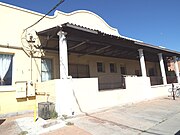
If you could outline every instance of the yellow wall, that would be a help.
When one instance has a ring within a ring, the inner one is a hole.
[[[16,97],[16,82],[21,81],[30,81],[31,79],[31,60],[29,56],[27,56],[25,52],[21,49],[17,49],[2,47],[0,47],[0,53],[13,54],[12,73],[12,85],[10,86],[0,86],[0,114],[12,113],[16,112],[20,112],[28,110],[33,110],[34,108],[35,101],[35,97],[30,97],[18,99]],[[33,58],[32,61],[32,73],[33,71],[32,77],[32,81],[35,82],[40,82],[41,80],[41,60],[38,58]]]
[[[34,109],[35,101],[35,97],[28,98],[16,99],[16,92],[14,91],[10,91],[12,92],[0,92],[0,114],[4,114],[9,113],[19,112],[23,111],[32,110]]]

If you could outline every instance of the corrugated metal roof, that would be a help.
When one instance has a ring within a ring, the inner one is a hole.
[[[86,27],[76,24],[75,24],[68,22],[64,24],[61,25],[64,26],[62,25],[76,26],[80,28],[83,28],[88,30],[95,31],[104,35],[113,36],[114,37],[121,38],[133,41],[142,42],[143,42],[143,41],[131,38],[125,36],[119,35],[119,36],[107,33],[103,32],[99,30],[93,29]]]
[[[136,40],[122,36],[110,35],[112,34],[105,33],[101,31],[94,29],[89,28],[75,24],[68,22],[58,26],[54,27],[37,33],[40,35],[52,35],[52,34],[57,36],[57,32],[62,29],[62,30],[69,29],[69,32],[74,29],[75,31],[78,30],[84,32],[90,33],[94,35],[95,38],[97,34],[97,38],[99,38],[99,37],[103,39],[101,40],[105,40],[110,44],[117,46],[121,46],[134,48],[139,49],[143,49],[151,51],[151,52],[164,53],[168,54],[168,56],[172,56],[175,55],[179,57],[180,57],[180,52],[175,51],[165,48],[164,48],[157,46],[145,43],[141,41]],[[97,43],[98,42],[103,44],[103,41],[97,39]],[[126,41],[122,43],[118,41]]]

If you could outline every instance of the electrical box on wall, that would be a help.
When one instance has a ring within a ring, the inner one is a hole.
[[[35,96],[35,85],[32,81],[28,81],[27,84],[27,95],[28,97],[33,96]]]
[[[35,96],[35,84],[31,81],[17,81],[16,83],[15,81],[16,89],[16,98],[24,98],[28,97]]]
[[[25,81],[17,81],[16,83],[15,81],[16,93],[16,98],[25,98],[27,94],[26,91],[27,93],[27,88],[26,90],[27,86],[27,82]]]

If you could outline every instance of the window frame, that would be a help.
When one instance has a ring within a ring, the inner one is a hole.
[[[53,78],[53,59],[51,58],[42,58],[41,61],[41,82],[45,82],[46,81],[54,79]],[[42,66],[42,62],[43,60],[47,60],[51,62],[51,68],[50,72],[46,71],[43,71]],[[43,80],[42,75],[42,73],[50,73],[51,78],[47,80]]]
[[[105,63],[101,62],[97,62],[96,64],[97,68],[97,72],[100,73],[105,73]]]
[[[10,84],[1,84],[1,80],[0,83],[0,87],[6,87],[6,88],[8,87],[12,87],[13,83],[13,68],[14,58],[14,54],[12,53],[0,53],[0,55],[10,55],[11,56],[11,60],[7,71],[4,77],[4,79],[8,76],[6,75],[10,75],[10,82],[11,80]],[[10,68],[10,66],[11,66],[11,67]],[[9,71],[10,70],[12,71]],[[9,72],[10,72],[10,73],[9,74]],[[0,89],[0,91],[1,91],[1,90]],[[10,89],[10,91],[11,91],[11,90]]]
[[[110,72],[111,73],[117,73],[117,64],[115,63],[111,63],[109,64]]]

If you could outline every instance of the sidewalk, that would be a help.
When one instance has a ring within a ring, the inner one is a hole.
[[[177,100],[172,100],[172,97],[163,98],[154,100],[146,101],[135,104],[122,106],[117,106],[104,111],[91,114],[85,116],[72,119],[71,120],[75,125],[94,135],[149,135],[173,135],[175,134],[180,135],[180,98],[175,99]]]
[[[52,124],[52,125],[46,128],[42,128],[42,124],[47,124],[47,121],[43,120],[39,118],[38,122],[34,123],[33,118],[33,114],[27,114],[8,118],[7,117],[3,123],[3,119],[0,120],[1,124],[0,125],[0,134],[5,135],[10,135],[19,134],[24,131],[28,132],[29,135],[33,135],[42,133],[42,135],[92,135],[135,135],[173,135],[180,132],[180,98],[175,99],[177,100],[172,100],[172,96],[168,98],[165,98],[147,101],[142,102],[135,104],[122,106],[118,106],[107,109],[106,110],[77,117],[66,120],[67,121],[74,123],[74,125],[67,126],[63,121],[59,121],[59,123]],[[37,129],[36,126],[40,126]]]
[[[1,117],[0,122],[0,134],[3,135],[27,135],[25,134],[32,135],[40,135],[38,134],[47,135],[70,135],[74,134],[77,135],[90,135],[89,133],[79,128],[74,125],[67,126],[65,123],[65,121],[59,120],[44,120],[40,118],[35,122],[34,123],[34,118],[33,113],[30,113],[22,115],[16,116],[15,116],[2,119]]]

